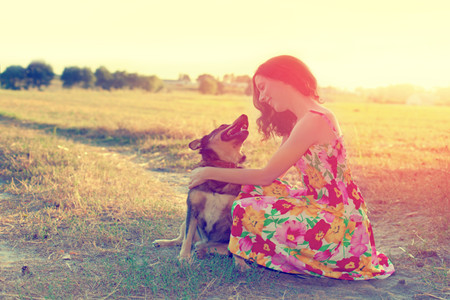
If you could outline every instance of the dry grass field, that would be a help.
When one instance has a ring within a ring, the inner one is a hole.
[[[353,173],[366,199],[379,250],[389,255],[397,269],[396,274],[386,280],[351,283],[328,279],[307,278],[279,273],[255,267],[243,275],[235,271],[230,258],[216,257],[197,261],[191,266],[179,265],[176,256],[179,249],[156,249],[151,246],[152,239],[176,235],[185,213],[187,174],[197,161],[197,155],[186,146],[192,139],[203,136],[218,124],[232,122],[240,113],[248,113],[250,120],[250,137],[244,146],[249,167],[261,166],[276,148],[277,141],[261,142],[254,120],[258,117],[249,97],[232,95],[210,96],[189,92],[151,94],[138,91],[119,91],[109,92],[55,89],[44,92],[0,90],[0,299],[136,299],[173,298],[196,299],[325,299],[447,299],[450,295],[448,283],[449,243],[450,110],[450,106],[413,106],[356,102],[329,102],[325,105],[334,111],[341,123]]]

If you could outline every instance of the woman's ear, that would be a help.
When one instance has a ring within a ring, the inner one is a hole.
[[[199,139],[197,139],[189,143],[189,148],[192,150],[198,150],[201,146],[201,140]]]

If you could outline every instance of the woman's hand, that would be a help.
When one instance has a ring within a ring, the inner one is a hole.
[[[209,178],[205,177],[207,176],[207,167],[201,167],[193,170],[192,171],[190,174],[189,190],[207,181]]]

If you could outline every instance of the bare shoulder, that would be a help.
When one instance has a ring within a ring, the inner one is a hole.
[[[322,131],[324,131],[323,121],[323,117],[318,114],[313,114],[309,113],[302,117],[295,125],[291,132],[289,139],[297,143],[301,142],[307,144],[308,147],[313,144],[317,143],[320,139],[321,134],[322,136]]]
[[[330,124],[331,125],[335,128],[338,134],[341,135],[341,130],[337,118],[333,112],[327,108],[326,108],[322,106],[319,108],[314,110],[322,114],[329,120]],[[322,117],[322,122],[325,123],[323,119]],[[317,114],[313,114],[311,115],[316,115],[317,117]]]

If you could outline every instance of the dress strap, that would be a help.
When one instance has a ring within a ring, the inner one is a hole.
[[[339,134],[336,129],[334,125],[328,117],[322,112],[317,111],[313,110],[310,110],[311,113],[314,113],[319,115],[323,117],[327,122],[333,131],[336,135],[337,136],[339,136]]]

